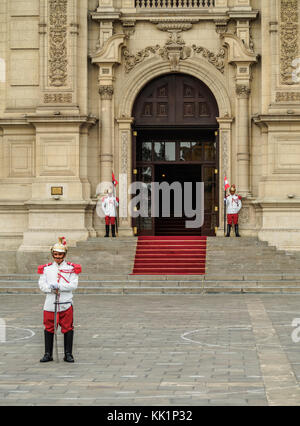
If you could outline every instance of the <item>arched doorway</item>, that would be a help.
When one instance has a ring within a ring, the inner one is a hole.
[[[204,182],[204,222],[202,227],[189,229],[185,226],[187,218],[184,213],[179,217],[174,211],[174,196],[171,190],[171,199],[170,217],[164,217],[160,208],[158,217],[151,216],[151,203],[161,204],[159,198],[154,199],[149,190],[149,217],[139,217],[133,220],[133,225],[138,235],[215,235],[215,229],[218,225],[218,212],[219,208],[217,175],[219,166],[218,124],[216,119],[219,114],[217,102],[209,88],[201,81],[191,76],[177,73],[162,76],[153,80],[145,86],[136,99],[133,109],[134,124],[133,133],[133,181],[141,181],[147,184],[167,182],[170,186],[174,182],[179,182],[184,188],[184,182],[192,182],[192,204],[195,208],[197,193],[196,182]]]

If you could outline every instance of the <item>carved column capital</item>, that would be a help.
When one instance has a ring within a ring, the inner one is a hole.
[[[244,98],[248,99],[250,95],[251,91],[250,87],[246,85],[238,84],[236,86],[236,93],[240,98]]]
[[[112,85],[104,85],[99,87],[99,93],[102,100],[111,100],[114,92],[114,89]]]

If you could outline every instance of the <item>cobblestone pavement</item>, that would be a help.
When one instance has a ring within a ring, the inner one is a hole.
[[[39,360],[44,352],[42,317],[43,295],[0,295],[0,324],[7,326],[0,328],[0,405],[90,405],[113,406],[183,406],[218,405],[300,405],[300,346],[298,329],[300,321],[294,320],[300,316],[300,296],[296,295],[226,295],[183,296],[112,296],[74,295],[75,312],[74,365],[63,362],[63,338],[59,332],[59,348],[60,362],[41,364]]]

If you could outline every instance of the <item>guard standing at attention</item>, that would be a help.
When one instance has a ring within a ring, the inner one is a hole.
[[[239,224],[238,226],[239,213],[242,207],[242,205],[241,196],[237,195],[236,193],[236,189],[235,185],[231,185],[230,190],[229,189],[230,194],[226,197],[226,201],[227,223],[227,232],[226,237],[230,237],[230,236],[232,225],[234,225],[235,229],[235,233],[236,237],[240,237],[239,232]]]
[[[78,275],[81,271],[81,266],[65,261],[65,258],[68,251],[65,238],[61,237],[58,242],[51,248],[51,252],[54,262],[44,265],[38,266],[38,272],[40,275],[39,284],[40,290],[46,294],[46,298],[44,306],[44,324],[45,352],[44,357],[39,361],[44,362],[48,362],[53,360],[53,350],[54,324],[61,325],[61,331],[64,335],[64,362],[74,362],[72,351],[74,330],[73,323],[73,291],[78,287]],[[55,318],[55,312],[57,313]]]

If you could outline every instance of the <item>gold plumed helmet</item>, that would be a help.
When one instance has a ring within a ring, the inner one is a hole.
[[[53,247],[51,249],[51,254],[54,251],[63,253],[67,253],[68,250],[65,237],[59,237],[58,240],[59,242],[53,245]]]
[[[236,192],[236,186],[233,184],[232,184],[229,191],[232,192]]]

